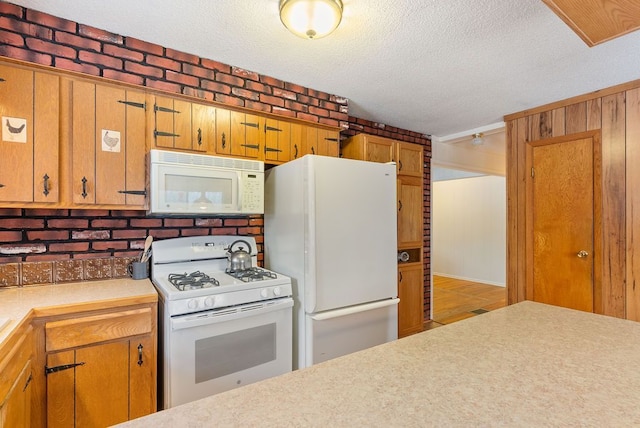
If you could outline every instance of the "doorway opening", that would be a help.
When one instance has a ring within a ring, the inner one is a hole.
[[[506,180],[504,176],[491,175],[441,167],[433,165],[431,173],[432,182],[431,231],[431,319],[436,325],[446,324],[477,315],[506,305]]]

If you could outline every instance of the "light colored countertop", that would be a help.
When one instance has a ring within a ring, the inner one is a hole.
[[[152,302],[157,301],[157,294],[150,280],[134,280],[125,278],[108,280],[55,284],[39,286],[0,289],[0,319],[8,319],[8,323],[0,331],[0,347],[19,325],[33,316],[37,317],[58,315],[67,313]]]
[[[508,307],[339,358],[314,366],[183,405],[123,424],[127,427],[209,427],[213,426],[300,427],[365,427],[574,426],[640,426],[640,323],[581,312],[530,302],[523,302]]]

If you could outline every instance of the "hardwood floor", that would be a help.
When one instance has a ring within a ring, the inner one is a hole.
[[[506,288],[492,285],[433,275],[433,320],[425,322],[425,329],[433,328],[478,315],[482,313],[506,306]]]

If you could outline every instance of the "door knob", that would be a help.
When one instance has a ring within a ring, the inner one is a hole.
[[[585,258],[588,257],[589,253],[587,251],[583,250],[582,250],[577,253],[577,257],[581,258]]]

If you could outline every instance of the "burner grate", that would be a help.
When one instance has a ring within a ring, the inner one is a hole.
[[[273,272],[260,268],[256,267],[252,267],[246,269],[234,271],[227,269],[225,272],[231,276],[244,282],[249,282],[265,280],[270,279],[276,279],[277,275]]]
[[[215,286],[220,286],[219,281],[214,278],[212,278],[208,275],[199,271],[194,271],[196,272],[182,274],[172,273],[168,275],[168,281],[179,290],[182,291],[194,289],[209,288]]]

